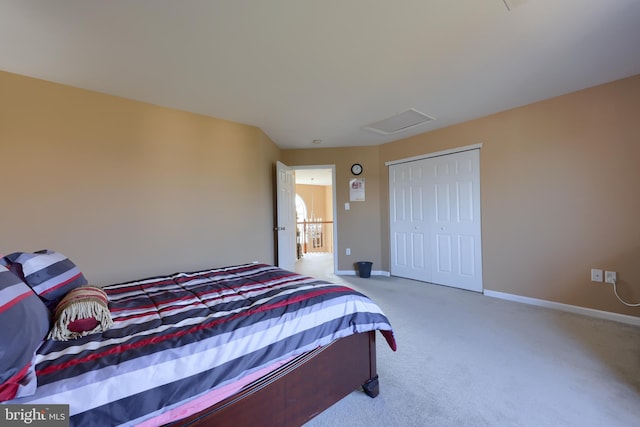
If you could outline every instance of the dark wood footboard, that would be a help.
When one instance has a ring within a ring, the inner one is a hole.
[[[237,394],[197,414],[174,424],[181,426],[300,426],[350,393],[360,387],[371,397],[378,395],[378,386],[376,362],[375,331],[367,333],[357,334],[338,340],[331,344],[308,353],[286,365],[273,374],[264,378]]]

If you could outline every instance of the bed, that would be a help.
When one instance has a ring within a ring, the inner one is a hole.
[[[38,387],[4,403],[41,404],[69,404],[72,426],[159,425],[301,425],[351,392],[360,388],[372,398],[379,394],[376,361],[376,330],[395,352],[396,344],[390,323],[378,306],[365,296],[347,287],[301,275],[268,264],[252,263],[192,272],[184,272],[106,286],[102,289],[107,297],[112,323],[106,330],[66,341],[47,339],[39,346],[32,362]]]

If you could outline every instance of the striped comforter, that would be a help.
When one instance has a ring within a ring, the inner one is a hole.
[[[114,324],[105,332],[65,342],[47,340],[38,350],[36,358],[37,390],[35,395],[6,403],[70,404],[71,424],[77,426],[135,425],[178,407],[215,389],[234,383],[245,376],[347,335],[381,329],[389,345],[395,350],[395,343],[389,322],[377,305],[366,297],[346,287],[317,280],[264,264],[246,264],[191,273],[181,273],[105,287]]]

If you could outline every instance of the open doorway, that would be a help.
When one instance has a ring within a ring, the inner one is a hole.
[[[335,189],[334,185],[335,173],[335,166],[296,166],[291,168],[295,170],[296,216],[297,227],[296,232],[296,263],[295,272],[316,277],[334,274],[337,262],[335,257],[336,235],[336,228]]]

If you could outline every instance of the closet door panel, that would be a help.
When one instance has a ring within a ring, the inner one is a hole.
[[[422,159],[394,165],[389,167],[391,251],[391,275],[403,277],[481,292],[482,287],[479,152],[477,149]]]
[[[390,224],[391,236],[390,240],[391,246],[391,275],[425,281],[430,280],[430,273],[427,268],[427,245],[428,238],[425,227],[425,197],[424,174],[423,165],[416,163],[393,165],[390,169]]]
[[[437,256],[432,268],[432,282],[477,291],[482,291],[481,264],[481,250],[480,241],[481,235],[479,193],[479,150],[472,150],[428,159],[433,179],[435,220],[429,225],[433,233],[436,243]]]

